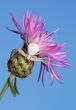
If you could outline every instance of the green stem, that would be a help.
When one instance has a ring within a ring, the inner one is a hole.
[[[15,78],[14,74],[13,76],[12,74],[8,79],[3,88],[0,94],[0,101],[4,95],[6,91],[9,86],[8,80],[10,79],[12,82]]]
[[[20,94],[17,88],[17,84],[16,86],[17,82],[17,78],[15,78],[14,83],[14,87],[16,91],[17,94],[19,95]]]
[[[16,92],[13,82],[14,79],[15,81],[15,77],[16,76],[12,75],[13,76],[8,78],[8,83],[11,91],[14,97],[15,95],[16,97]]]
[[[8,86],[8,81],[7,81],[2,90],[0,94],[0,100],[1,100],[5,93],[9,85]]]

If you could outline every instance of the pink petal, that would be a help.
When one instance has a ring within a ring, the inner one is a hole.
[[[22,28],[16,20],[12,14],[10,14],[13,22],[19,31],[22,32],[24,30]]]
[[[38,78],[38,82],[40,79],[43,67],[43,64],[41,62],[40,69],[39,75]]]
[[[55,78],[56,79],[60,82],[61,82],[61,78],[58,74],[54,69],[54,67],[50,66],[50,70],[52,74]]]
[[[45,68],[47,67],[44,66],[42,74],[42,83],[44,87],[44,78]]]

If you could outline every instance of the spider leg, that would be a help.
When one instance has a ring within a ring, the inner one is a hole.
[[[13,49],[10,56],[11,57],[19,50],[17,49]]]
[[[48,63],[45,59],[34,56],[32,56],[30,60],[35,61],[40,61],[45,64],[47,65]]]
[[[27,57],[27,55],[22,49],[18,48],[14,49],[13,50],[11,53],[11,56],[9,57],[11,57],[18,52],[25,57]]]
[[[31,56],[30,59],[30,60],[35,61],[42,61],[42,58],[39,58],[35,56]]]

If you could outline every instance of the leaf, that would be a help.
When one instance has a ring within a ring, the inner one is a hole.
[[[8,84],[13,95],[14,96],[16,96],[16,92],[15,88],[11,79],[11,77],[9,77],[8,82]]]
[[[15,78],[14,83],[14,87],[16,91],[16,92],[19,96],[20,93],[19,93],[16,83],[17,85],[17,78]]]

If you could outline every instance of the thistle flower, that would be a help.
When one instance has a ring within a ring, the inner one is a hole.
[[[21,78],[25,78],[26,77],[31,73],[33,66],[34,62],[40,61],[40,68],[38,80],[39,82],[40,78],[42,79],[42,83],[44,86],[44,79],[45,71],[48,71],[50,73],[51,79],[51,83],[52,85],[55,79],[59,81],[61,84],[62,78],[57,72],[55,69],[56,67],[63,68],[68,65],[69,65],[68,61],[65,58],[67,54],[67,51],[63,51],[64,44],[57,44],[53,39],[52,35],[56,33],[58,30],[58,29],[54,31],[49,33],[44,30],[44,28],[45,22],[41,22],[41,17],[38,18],[36,15],[31,15],[32,14],[27,11],[27,12],[23,17],[23,27],[20,25],[12,14],[11,15],[12,20],[18,31],[7,28],[9,30],[15,33],[20,35],[20,36],[24,41],[23,47],[22,48],[18,48],[14,49],[11,53],[10,59],[8,61],[8,71],[12,73],[11,74],[3,88],[0,94],[0,97],[1,99],[8,87],[10,87],[10,89],[14,96],[16,96],[16,94],[19,94],[16,83],[17,83],[17,77]]]
[[[57,43],[53,41],[52,35],[56,33],[58,30],[58,29],[50,33],[46,32],[44,29],[45,22],[42,22],[41,24],[41,18],[36,17],[38,16],[32,15],[27,10],[27,12],[23,17],[23,27],[21,26],[20,25],[11,13],[12,20],[14,24],[18,30],[18,31],[11,30],[11,31],[21,35],[21,37],[24,41],[24,48],[28,51],[25,54],[29,60],[34,61],[40,61],[41,63],[41,64],[38,80],[39,80],[42,75],[42,82],[44,85],[44,76],[45,70],[48,70],[51,76],[51,82],[52,84],[55,79],[59,81],[60,83],[61,81],[61,77],[57,72],[55,69],[55,67],[63,68],[67,65],[69,65],[68,61],[65,58],[67,53],[66,51],[62,51],[62,50],[64,46],[64,44],[57,44]]]

